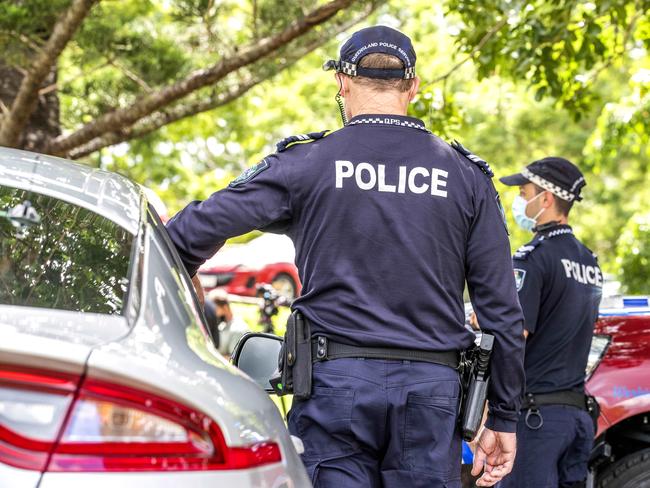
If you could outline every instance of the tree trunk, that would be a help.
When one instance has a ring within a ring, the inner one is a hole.
[[[29,120],[27,125],[21,136],[19,148],[37,152],[42,152],[47,146],[49,140],[53,139],[61,134],[60,125],[60,111],[58,95],[55,89],[43,95],[39,95],[37,106]],[[19,89],[23,76],[20,70],[6,64],[0,58],[0,100],[4,106],[2,112],[4,112],[4,107],[10,107]],[[55,66],[46,79],[43,86],[48,86],[56,83],[57,75]]]

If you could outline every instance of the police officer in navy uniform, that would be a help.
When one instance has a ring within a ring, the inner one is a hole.
[[[461,441],[457,422],[460,394],[457,353],[473,344],[474,335],[464,327],[463,291],[466,281],[483,330],[495,335],[487,426],[480,439],[475,468],[476,474],[485,468],[479,486],[491,486],[510,471],[514,459],[516,422],[523,385],[523,318],[512,272],[507,231],[489,165],[458,144],[451,146],[428,131],[422,121],[406,115],[408,105],[415,96],[420,82],[415,75],[416,56],[409,38],[395,29],[377,26],[357,31],[341,48],[340,59],[326,64],[333,69],[348,121],[341,130],[293,136],[278,144],[277,150],[205,201],[191,203],[168,223],[168,231],[191,276],[229,238],[256,229],[286,234],[293,239],[303,292],[291,306],[311,323],[312,337],[318,338],[319,358],[314,358],[311,397],[294,403],[288,419],[289,431],[301,438],[306,449],[302,457],[315,487],[460,487]],[[334,350],[347,349],[347,357],[335,358]]]
[[[580,192],[586,182],[579,168],[564,158],[548,157],[531,163],[520,173],[499,179],[506,185],[519,186],[520,193],[512,204],[515,221],[522,227],[535,233],[532,241],[518,249],[513,258],[514,270],[519,296],[525,319],[526,350],[525,356],[526,392],[517,430],[518,450],[513,471],[499,486],[507,488],[531,488],[580,486],[587,476],[587,465],[594,437],[594,424],[587,410],[593,408],[584,395],[585,371],[600,300],[603,278],[595,256],[577,239],[568,223],[568,216],[574,202],[581,200]]]

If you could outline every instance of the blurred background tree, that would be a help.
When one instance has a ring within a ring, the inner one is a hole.
[[[356,1],[216,0],[26,0],[0,3],[0,109],[0,143],[78,158],[87,163],[124,174],[159,192],[173,213],[191,199],[204,198],[272,150],[276,141],[291,134],[341,127],[334,99],[337,88],[331,74],[319,70],[324,60],[337,57],[339,44],[355,29],[378,22],[404,30],[415,41],[422,91],[409,110],[445,140],[457,139],[490,162],[498,176],[521,169],[523,165],[546,155],[561,155],[574,161],[586,174],[585,200],[576,206],[572,220],[579,236],[596,252],[605,271],[619,277],[629,293],[650,292],[644,278],[650,275],[650,252],[647,215],[650,208],[649,162],[650,76],[650,0],[589,1],[443,0],[434,3],[421,0]],[[51,45],[63,15],[77,8],[81,17],[46,72],[35,86],[38,103],[17,137],[6,127],[21,84]],[[514,249],[531,238],[510,223]],[[515,193],[496,182],[507,210]]]
[[[0,46],[4,55],[0,65],[4,78],[0,91],[3,106],[0,124],[0,144],[41,150],[52,154],[81,158],[109,146],[146,135],[167,124],[226,104],[287,67],[340,32],[366,18],[378,5],[372,0],[345,0],[288,2],[284,0],[253,0],[246,2],[210,0],[21,0],[0,2]],[[68,97],[59,117],[58,101]]]

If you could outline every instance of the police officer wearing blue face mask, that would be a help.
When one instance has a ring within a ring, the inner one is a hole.
[[[507,231],[489,165],[459,145],[450,146],[427,130],[422,121],[406,115],[407,107],[416,94],[419,82],[415,75],[416,56],[409,38],[395,29],[377,26],[357,31],[341,48],[340,59],[325,64],[334,70],[339,95],[343,97],[346,124],[342,129],[292,136],[278,144],[277,150],[204,202],[193,202],[172,219],[167,228],[191,276],[228,238],[256,229],[286,234],[293,239],[303,292],[291,307],[312,327],[313,367],[308,399],[295,400],[288,419],[289,431],[301,438],[306,448],[302,458],[315,487],[460,487],[461,440],[457,421],[460,396],[458,356],[474,342],[474,335],[464,327],[463,291],[466,282],[483,330],[494,334],[487,427],[479,439],[475,473],[486,467],[478,486],[492,486],[511,470],[515,452],[515,430],[523,384],[523,318],[512,273]]]
[[[568,223],[568,216],[574,202],[581,200],[580,193],[586,182],[578,168],[565,158],[549,157],[531,163],[521,173],[499,179],[506,185],[519,186],[520,193],[515,199],[512,209],[517,224],[523,228],[535,232],[535,237],[515,253],[513,260],[518,291],[525,319],[526,350],[525,357],[526,393],[517,429],[518,449],[513,473],[500,484],[500,488],[580,486],[587,476],[587,465],[594,437],[593,417],[597,417],[597,405],[593,398],[584,395],[585,371],[600,300],[603,278],[595,256],[577,239]]]

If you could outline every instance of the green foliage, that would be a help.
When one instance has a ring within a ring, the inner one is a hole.
[[[0,2],[0,54],[0,58],[4,58],[6,62],[18,64],[26,64],[29,60],[34,46],[41,45],[50,34],[52,26],[60,14],[70,5],[70,0],[30,0],[29,2],[9,1]]]
[[[587,213],[590,223],[589,230],[598,253],[611,264],[611,268],[631,290],[639,290],[639,284],[646,282],[650,272],[650,263],[637,257],[645,251],[645,247],[636,245],[643,240],[643,234],[647,228],[638,224],[644,220],[650,206],[650,135],[647,130],[650,125],[650,94],[647,87],[650,77],[650,64],[647,57],[629,78],[629,94],[605,106],[584,149],[586,171],[592,175],[590,182],[593,198],[596,203]],[[630,235],[638,236],[634,246]],[[625,253],[629,254],[630,262],[625,257]],[[647,243],[648,233],[645,237]]]
[[[9,30],[27,35],[32,35],[42,38],[49,33],[55,20],[67,7],[70,3],[70,0],[30,0],[29,2],[17,1],[7,1],[0,3],[0,29],[5,30]]]
[[[258,32],[262,37],[270,33],[285,27],[290,21],[302,15],[315,6],[317,2],[314,0],[305,0],[298,2],[294,0],[261,0],[256,2],[259,18],[256,23]]]
[[[625,288],[628,293],[639,294],[648,293],[648,270],[650,270],[650,213],[646,213],[641,215],[637,215],[632,219],[628,223],[624,228],[617,245],[617,251],[616,260],[624,278]]]
[[[476,59],[479,78],[485,78],[497,73],[518,81],[525,81],[534,90],[536,101],[548,96],[557,100],[577,117],[583,114],[595,100],[591,87],[600,70],[604,69],[622,57],[633,40],[643,41],[643,30],[647,29],[648,19],[644,14],[650,9],[650,0],[638,0],[634,2],[622,0],[611,0],[594,2],[582,0],[566,0],[561,2],[496,0],[478,1],[451,0],[448,4],[449,11],[458,13],[464,23],[458,45],[466,52],[471,52],[488,33],[495,32],[489,42],[481,49]]]

